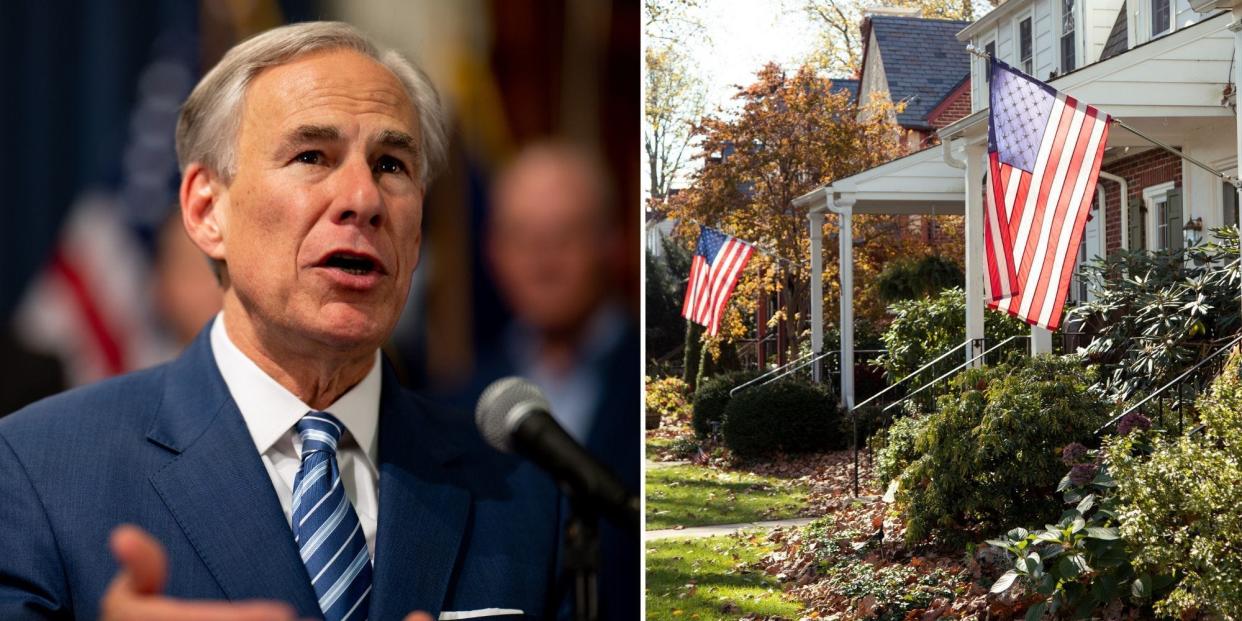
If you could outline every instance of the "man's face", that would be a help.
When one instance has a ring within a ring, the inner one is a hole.
[[[563,332],[577,330],[587,320],[605,292],[606,259],[609,251],[609,236],[604,232],[600,207],[592,203],[592,193],[580,170],[563,159],[547,157],[521,163],[499,189],[495,202],[489,243],[491,263],[504,296],[519,318],[541,330]]]
[[[237,147],[236,174],[224,194],[222,208],[224,251],[231,289],[252,319],[270,334],[297,341],[308,339],[335,349],[375,348],[387,338],[400,314],[419,255],[424,188],[419,178],[418,133],[413,106],[395,75],[375,61],[353,51],[335,50],[311,54],[259,73],[246,92]]]

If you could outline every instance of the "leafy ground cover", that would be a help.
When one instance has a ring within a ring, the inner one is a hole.
[[[739,534],[730,536],[692,539],[665,539],[647,543],[647,618],[653,620],[683,620],[705,621],[718,619],[759,618],[796,618],[802,606],[784,595],[775,578],[755,565],[760,559],[776,547],[757,534]]]

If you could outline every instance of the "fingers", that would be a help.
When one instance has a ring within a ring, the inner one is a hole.
[[[107,621],[295,621],[295,611],[289,605],[278,602],[258,601],[235,603],[178,600],[160,596],[167,579],[167,557],[160,543],[142,529],[132,525],[122,525],[113,530],[109,543],[111,551],[122,568],[109,586],[101,601],[102,617]]]
[[[167,576],[167,558],[161,545],[150,535],[140,528],[129,524],[123,524],[114,529],[110,538],[110,547],[121,568],[121,573],[117,578],[124,581],[124,585],[139,594],[156,594],[162,592]]]
[[[428,613],[420,611],[416,611],[409,614],[405,617],[403,621],[434,621]]]
[[[134,598],[115,609],[106,612],[105,618],[112,621],[293,621],[297,618],[292,607],[278,602],[251,602],[233,603],[179,600],[162,597]]]

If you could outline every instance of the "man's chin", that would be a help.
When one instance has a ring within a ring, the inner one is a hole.
[[[323,309],[313,320],[313,331],[317,340],[340,350],[360,349],[369,351],[379,347],[386,341],[391,331],[391,324],[379,321],[376,313],[366,309],[344,304],[333,304]]]

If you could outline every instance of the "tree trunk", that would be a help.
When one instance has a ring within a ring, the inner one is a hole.
[[[685,336],[683,375],[683,379],[687,384],[691,395],[696,391],[702,345],[701,341],[702,327],[695,323],[687,320],[687,326]]]

